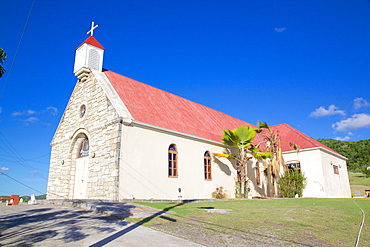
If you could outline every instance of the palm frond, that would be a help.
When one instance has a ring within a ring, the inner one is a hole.
[[[261,128],[265,128],[269,130],[270,130],[270,129],[269,125],[265,122],[258,121],[258,127]]]
[[[253,153],[258,153],[260,151],[257,146],[253,146],[253,144],[248,150],[252,152]]]
[[[218,157],[223,157],[228,158],[231,156],[228,154],[218,153],[214,153],[213,156]]]
[[[268,158],[271,158],[272,157],[272,153],[270,152],[257,152],[259,153],[254,153],[254,157],[259,160],[264,160]]]
[[[294,143],[290,142],[289,143],[290,147],[291,147],[297,151],[298,154],[300,151],[300,146]]]
[[[233,130],[234,135],[238,137],[239,141],[238,147],[240,148],[241,147],[245,148],[249,146],[249,145],[253,143],[253,139],[255,138],[256,134],[255,128],[253,128],[249,126],[242,126]]]

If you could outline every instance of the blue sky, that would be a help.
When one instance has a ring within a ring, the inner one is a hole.
[[[322,138],[356,141],[370,138],[370,1],[366,0],[306,1],[247,0],[231,1],[160,1],[141,0],[131,1],[54,1],[36,0],[29,16],[33,0],[7,0],[2,3],[0,46],[9,55],[4,66],[7,72],[0,80],[0,170],[7,175],[0,175],[0,195],[19,194],[23,195],[46,192],[51,140],[77,80],[72,73],[75,49],[85,40],[92,21],[100,26],[94,31],[94,37],[106,48],[103,67],[126,76],[181,96],[254,124],[258,121],[265,121],[272,125],[286,123],[315,139]],[[36,189],[36,191],[18,183],[11,178]]]

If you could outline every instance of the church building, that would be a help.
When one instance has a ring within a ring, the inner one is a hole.
[[[76,50],[74,73],[78,80],[51,143],[52,148],[47,193],[47,199],[97,199],[119,201],[129,199],[210,199],[216,188],[222,186],[229,198],[235,198],[235,184],[237,173],[234,162],[224,158],[214,157],[213,153],[223,153],[227,147],[222,143],[221,138],[224,129],[234,129],[243,125],[255,126],[218,111],[116,73],[102,68],[105,48],[91,35]],[[301,169],[307,179],[307,184],[302,197],[351,197],[347,171],[346,158],[297,130],[286,124],[271,127],[278,132],[283,142],[293,142],[301,147],[299,154],[288,145],[282,144],[284,158],[290,169]],[[267,194],[265,173],[256,160],[248,164],[248,184],[250,196],[263,197]]]

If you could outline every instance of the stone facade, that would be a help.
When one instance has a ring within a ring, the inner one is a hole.
[[[87,199],[85,198],[94,199],[118,200],[119,166],[121,122],[115,109],[111,103],[99,82],[90,73],[86,82],[78,81],[73,92],[63,116],[60,122],[51,144],[52,146],[47,197],[48,199]],[[85,138],[88,138],[90,146],[89,150],[87,170],[86,193],[84,198],[77,198],[74,196],[75,184],[76,162],[80,145]],[[81,106],[86,105],[86,114],[81,118]]]

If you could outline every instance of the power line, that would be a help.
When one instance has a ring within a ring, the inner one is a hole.
[[[46,194],[46,193],[40,191],[27,185],[8,175],[1,171],[0,170],[0,175],[2,174],[15,181],[33,190],[42,194]],[[59,195],[60,194],[53,193],[49,193],[47,194],[53,195],[54,195],[61,198],[68,199],[67,197]]]
[[[17,182],[23,185],[24,186],[28,187],[29,188],[42,194],[44,194],[44,192],[42,192],[27,185],[13,178],[1,171],[0,172],[0,173]]]
[[[47,154],[46,154],[42,156],[40,156],[36,158],[24,159],[25,161],[30,162],[36,163],[49,164],[49,162],[45,162],[37,160],[38,159],[42,157],[44,157],[48,155],[50,155],[50,153],[49,153]],[[9,155],[1,154],[0,153],[0,158],[3,157],[11,158],[12,159],[18,159],[19,157]],[[4,160],[0,159],[0,161],[11,162],[19,162],[16,160],[15,161],[9,160]],[[4,150],[6,152],[3,148],[0,149]]]
[[[10,151],[14,155],[19,159],[19,164],[30,170],[39,170],[29,164],[19,153],[12,145],[4,135],[0,132],[0,135],[3,137],[0,139]],[[35,174],[38,176],[43,179],[47,180],[46,178],[38,174]],[[2,148],[5,152],[9,154],[6,150]]]
[[[2,90],[0,94],[0,101],[2,97],[9,79],[12,69],[14,64],[20,47],[25,31],[28,24],[29,18],[30,18],[33,7],[36,0],[33,0],[28,16],[24,27],[22,33],[14,56],[10,67],[9,72],[7,72],[7,76]]]

